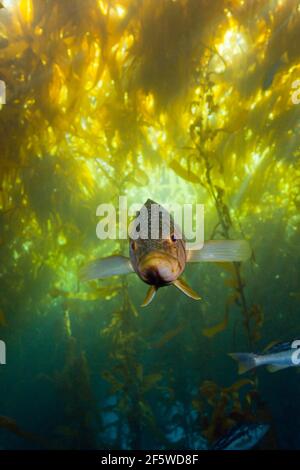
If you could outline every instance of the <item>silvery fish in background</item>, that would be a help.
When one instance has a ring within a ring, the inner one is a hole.
[[[211,448],[211,450],[247,450],[251,449],[256,446],[261,439],[262,439],[269,429],[271,427],[267,424],[253,423],[244,424],[238,425],[233,428],[223,437],[219,439],[215,442]]]
[[[297,348],[300,344],[300,340],[298,339],[293,341],[273,343],[260,353],[230,353],[229,355],[238,362],[238,372],[241,374],[260,366],[267,366],[267,370],[270,372],[275,372],[290,367],[295,367],[300,366],[299,350]],[[294,341],[295,341],[295,345],[293,346]]]
[[[247,240],[214,240],[206,242],[200,250],[190,250],[186,249],[184,238],[174,223],[172,216],[161,206],[153,201],[148,199],[138,214],[140,221],[146,214],[148,227],[148,237],[129,238],[129,257],[119,256],[111,256],[91,262],[80,271],[80,278],[85,281],[100,278],[104,278],[115,275],[123,275],[135,272],[142,281],[150,285],[148,292],[142,306],[146,306],[151,302],[159,288],[170,285],[174,285],[189,297],[199,301],[200,296],[191,289],[181,277],[187,262],[240,262],[249,259],[252,254]],[[151,239],[151,220],[153,223],[153,213],[151,217],[155,205],[158,210],[154,212],[160,217],[157,224],[159,231],[159,236]],[[163,237],[164,231],[162,212],[168,214],[168,238]]]

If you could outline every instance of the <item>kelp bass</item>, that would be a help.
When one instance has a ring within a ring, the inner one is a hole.
[[[135,272],[142,281],[150,285],[148,292],[142,306],[146,306],[151,302],[159,288],[166,286],[173,285],[179,289],[188,296],[196,300],[202,298],[192,290],[181,277],[187,263],[200,262],[238,262],[247,260],[252,254],[247,240],[214,240],[206,242],[200,250],[187,250],[184,238],[174,223],[172,216],[168,213],[168,227],[164,227],[164,220],[161,214],[167,212],[163,207],[153,201],[148,199],[137,215],[139,219],[139,223],[143,223],[143,217],[147,218],[144,222],[147,228],[148,233],[135,237],[129,236],[129,257],[114,255],[91,262],[81,270],[80,275],[81,280],[89,280],[117,275],[123,275]],[[157,224],[158,236],[151,239],[153,218],[152,212],[156,206]],[[165,233],[169,234],[165,237]]]

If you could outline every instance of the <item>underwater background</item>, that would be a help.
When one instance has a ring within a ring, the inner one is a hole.
[[[246,422],[270,423],[270,430],[259,444],[260,449],[300,449],[300,382],[297,367],[271,374],[264,367],[241,376],[228,352],[261,351],[271,342],[299,337],[300,265],[300,65],[300,1],[289,0],[2,0],[0,12],[0,78],[6,85],[6,104],[0,104],[0,339],[6,343],[6,364],[0,366],[0,449],[204,449],[236,425]],[[128,254],[128,242],[96,239],[96,209],[101,202],[117,205],[121,195],[142,204],[150,197],[163,205],[171,202],[205,204],[205,239],[247,238],[253,251],[250,261],[239,264],[193,264],[186,267],[185,278],[203,299],[195,303],[173,287],[161,289],[149,307],[140,308],[148,286],[135,276],[119,277],[82,283],[78,279],[78,269],[91,259],[117,253]]]

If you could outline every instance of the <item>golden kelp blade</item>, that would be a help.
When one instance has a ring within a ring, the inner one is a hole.
[[[22,17],[24,18],[25,22],[29,23],[32,21],[33,17],[33,4],[32,0],[21,0],[19,6]]]
[[[201,300],[201,298],[196,292],[191,289],[183,279],[178,279],[172,283],[174,285],[186,295],[191,298],[195,300]]]
[[[168,342],[178,335],[179,333],[183,331],[186,326],[186,324],[181,324],[175,328],[171,330],[168,330],[159,340],[152,344],[152,348],[154,348],[158,349],[162,347]]]
[[[227,311],[224,318],[221,322],[214,325],[210,327],[204,328],[202,332],[205,337],[211,338],[215,336],[217,334],[223,331],[227,328],[228,324],[228,322],[229,316]]]
[[[157,291],[157,288],[155,286],[151,286],[148,291],[146,296],[142,304],[141,303],[141,307],[144,307],[149,305],[153,299]]]
[[[174,159],[169,165],[172,170],[179,176],[187,181],[191,182],[192,183],[199,184],[200,182],[200,178],[194,173],[186,169],[181,165]]]

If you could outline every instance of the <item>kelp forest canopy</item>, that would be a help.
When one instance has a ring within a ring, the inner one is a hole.
[[[211,443],[235,424],[262,416],[274,424],[278,417],[268,400],[267,374],[239,380],[227,354],[237,350],[258,349],[271,341],[294,334],[298,327],[299,292],[300,170],[300,91],[295,101],[300,84],[300,2],[289,0],[2,0],[0,12],[0,78],[6,85],[6,104],[0,105],[0,335],[10,346],[16,371],[0,370],[5,390],[23,380],[21,363],[34,362],[25,375],[31,387],[45,394],[35,406],[42,417],[28,425],[29,404],[24,412],[21,391],[2,397],[4,414],[17,420],[13,426],[0,420],[0,426],[18,436],[18,426],[24,427],[26,445],[77,448],[199,447],[205,438]],[[127,242],[96,239],[96,207],[101,203],[117,203],[121,194],[142,203],[149,197],[160,203],[201,203],[205,205],[205,238],[247,238],[254,253],[246,265],[234,264],[189,266],[185,275],[202,296],[203,302],[193,303],[172,287],[162,290],[147,311],[139,308],[146,289],[137,278],[115,278],[83,284],[78,281],[78,268],[92,258],[122,252],[127,255]],[[59,400],[59,413],[49,419],[46,403]]]

